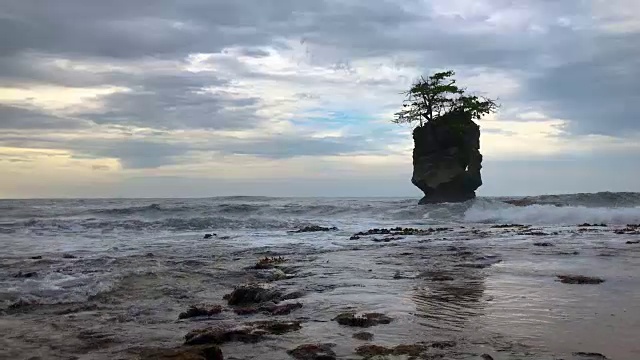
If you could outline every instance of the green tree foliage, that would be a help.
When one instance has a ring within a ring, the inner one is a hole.
[[[472,119],[479,119],[483,116],[496,111],[498,106],[494,100],[479,96],[466,94],[466,88],[461,88],[456,85],[456,80],[451,77],[455,75],[454,71],[437,72],[427,78],[422,77],[413,84],[409,91],[405,92],[405,99],[400,112],[396,113],[392,122],[400,124],[405,123],[412,124],[417,122],[421,126],[426,122],[433,121],[451,112],[462,112],[470,114]]]

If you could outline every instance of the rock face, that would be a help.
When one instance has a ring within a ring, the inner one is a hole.
[[[447,202],[460,202],[475,198],[475,190],[483,184],[480,173],[482,157],[479,151],[480,145],[480,128],[471,118],[469,114],[458,112],[451,112],[414,129],[413,135],[414,141],[412,183],[423,191],[425,196],[420,200],[420,204]]]

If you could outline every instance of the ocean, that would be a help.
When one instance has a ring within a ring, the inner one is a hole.
[[[226,197],[195,199],[120,199],[0,200],[0,359],[144,359],[148,350],[183,349],[184,336],[190,331],[211,326],[238,326],[261,320],[298,321],[302,328],[285,334],[267,334],[257,342],[230,341],[220,345],[226,359],[292,359],[291,350],[302,344],[329,344],[337,359],[360,359],[368,357],[362,346],[375,344],[392,350],[397,345],[419,345],[415,358],[492,359],[640,359],[640,227],[640,193],[598,193],[509,198],[481,198],[459,204],[417,205],[418,199],[388,198],[304,198]],[[251,283],[301,296],[281,303],[298,302],[301,307],[283,316],[261,311],[242,315],[222,298],[240,285]],[[352,336],[363,329],[336,323],[335,316],[345,312],[386,314],[392,321],[364,329],[374,336],[365,342]],[[224,311],[214,315],[179,320],[179,314],[195,304],[219,304]],[[558,275],[583,275],[604,280],[597,284],[565,284]],[[279,264],[256,270],[256,262],[266,257],[283,257]],[[390,350],[382,358],[407,359],[409,355]],[[381,230],[401,227],[419,230]]]

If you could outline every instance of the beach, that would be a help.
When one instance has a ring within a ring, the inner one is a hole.
[[[218,346],[226,359],[290,359],[307,357],[291,350],[315,343],[336,359],[395,359],[601,359],[632,360],[640,357],[640,228],[640,195],[631,192],[532,197],[516,205],[505,203],[503,198],[480,198],[460,204],[418,205],[416,199],[364,199],[227,197],[203,199],[134,199],[0,200],[0,359],[144,359],[191,351],[204,345]],[[252,328],[251,339],[230,336],[192,345],[184,336],[200,329],[238,329]],[[253,286],[265,291],[267,301],[234,300],[234,289]],[[202,316],[180,316],[194,305],[217,310]],[[260,321],[296,324],[285,331],[268,331]],[[365,323],[348,318],[367,319],[367,314],[378,314]]]

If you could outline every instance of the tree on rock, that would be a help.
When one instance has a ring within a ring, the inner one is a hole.
[[[452,70],[436,73],[426,78],[422,77],[415,82],[410,89],[406,92],[401,111],[395,114],[394,123],[418,123],[420,127],[426,122],[433,121],[453,112],[470,114],[472,119],[479,119],[483,116],[496,111],[498,106],[494,100],[474,95],[466,95],[466,88],[461,88],[456,85],[456,80],[452,78],[456,73]]]
[[[494,100],[480,96],[467,94],[465,89],[456,85],[453,71],[437,72],[426,78],[420,77],[407,92],[400,112],[396,113],[393,122],[398,123],[418,124],[413,131],[414,146],[412,183],[424,192],[424,196],[420,202],[424,204],[430,203],[466,201],[475,198],[475,191],[482,185],[481,170],[482,156],[479,151],[480,147],[480,128],[474,121],[497,110],[498,106]]]

